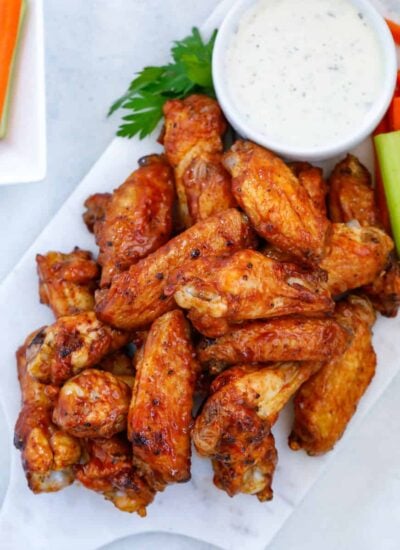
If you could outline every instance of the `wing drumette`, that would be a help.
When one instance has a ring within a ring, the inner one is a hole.
[[[99,276],[99,269],[90,252],[75,248],[71,253],[49,252],[45,255],[37,255],[36,259],[39,278],[39,293],[41,303],[49,305],[57,317],[93,310],[94,306],[94,294]]]
[[[53,421],[66,432],[76,437],[84,437],[89,438],[104,437],[108,438],[117,433],[125,430],[127,426],[127,417],[131,394],[130,387],[122,380],[108,372],[101,371],[97,369],[87,369],[67,380],[60,390],[59,395],[53,413]]]
[[[101,493],[106,499],[111,501],[119,510],[132,513],[136,512],[139,516],[146,517],[146,506],[153,501],[155,492],[140,475],[132,464],[132,454],[131,447],[125,437],[118,435],[108,439],[103,438],[87,440],[85,444],[86,462],[75,467],[76,477],[86,488]]]
[[[271,484],[277,458],[271,427],[276,420],[280,411],[296,390],[320,365],[316,363],[286,363],[271,367],[242,365],[226,370],[215,379],[211,386],[211,393],[195,423],[193,438],[196,449],[201,456],[212,458],[214,470],[214,483],[232,496],[238,493],[247,493],[256,495],[260,501],[270,500],[273,494]]]
[[[86,368],[95,366],[100,360],[111,352],[118,349],[128,343],[130,339],[130,335],[107,326],[97,319],[94,312],[87,312],[72,316],[61,317],[52,325],[42,328],[27,348],[27,367],[31,376],[44,383],[51,383],[57,385],[61,385],[69,378]]]
[[[43,384],[32,378],[27,370],[26,357],[26,348],[35,337],[33,333],[17,352],[17,358],[18,376],[21,388],[22,406],[15,428],[14,444],[21,452],[22,462],[30,489],[36,493],[58,491],[71,484],[74,480],[73,465],[79,461],[81,454],[81,448],[79,442],[73,437],[60,430],[52,421],[52,410],[58,394],[59,388],[55,386]]]

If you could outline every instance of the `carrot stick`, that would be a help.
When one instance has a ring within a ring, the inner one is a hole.
[[[400,97],[395,97],[392,101],[390,106],[388,115],[390,131],[399,131],[400,129]]]
[[[388,19],[386,19],[386,21],[392,34],[394,40],[396,44],[400,45],[400,24],[397,23]]]
[[[1,0],[0,3],[0,130],[5,130],[5,119],[10,89],[10,84],[16,47],[18,42],[18,37],[24,5],[24,0]]]

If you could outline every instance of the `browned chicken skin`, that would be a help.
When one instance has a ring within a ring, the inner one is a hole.
[[[172,171],[163,156],[152,155],[141,159],[139,168],[131,174],[123,184],[115,190],[107,202],[103,220],[96,222],[95,232],[97,243],[100,249],[98,261],[102,267],[101,280],[101,287],[109,285],[113,276],[126,270],[140,259],[159,248],[169,239],[172,229],[172,220],[173,204],[175,195]]]
[[[128,437],[133,444],[134,462],[150,482],[160,490],[169,483],[186,481],[190,479],[190,463],[191,447],[190,434],[192,423],[193,396],[198,368],[190,338],[190,329],[181,311],[175,310],[165,314],[154,322],[149,332],[144,348],[137,365],[137,373],[128,420]]]
[[[163,293],[167,279],[172,272],[186,261],[190,260],[194,264],[203,256],[228,254],[252,245],[254,241],[253,233],[249,226],[247,218],[235,209],[231,209],[196,224],[184,232],[172,239],[165,245],[131,268],[126,272],[115,277],[109,290],[101,291],[96,294],[96,310],[99,318],[105,322],[126,330],[148,327],[157,317],[174,308],[174,301],[172,296],[168,297]]]
[[[119,509],[126,512],[136,512],[139,516],[146,517],[146,506],[153,501],[155,492],[140,475],[132,464],[132,452],[128,441],[123,436],[115,436],[108,439],[95,439],[87,440],[85,445],[86,455],[86,462],[75,467],[76,477],[86,488],[101,493]]]
[[[193,95],[181,100],[177,99],[167,101],[164,107],[165,123],[165,132],[163,138],[163,142],[168,159],[174,170],[179,203],[180,215],[184,227],[188,227],[197,222],[234,206],[235,202],[231,189],[231,178],[221,164],[223,146],[222,137],[226,129],[226,123],[218,103],[212,98],[201,95]]]
[[[94,312],[87,312],[72,316],[61,317],[52,325],[42,328],[27,348],[28,370],[31,376],[44,383],[51,383],[57,385],[61,385],[69,378],[86,368],[95,366],[106,355],[128,343],[130,339],[130,335],[107,326],[97,319]]]
[[[306,162],[293,162],[288,165],[298,179],[300,184],[305,188],[314,205],[319,212],[326,216],[327,212],[326,203],[326,198],[328,191],[328,187],[323,177],[323,173],[321,168],[315,167]]]
[[[260,501],[270,500],[273,495],[271,485],[277,458],[273,437],[270,430],[280,411],[295,391],[319,367],[318,363],[286,363],[270,367],[242,365],[226,370],[215,379],[211,386],[211,393],[195,423],[193,438],[195,446],[201,456],[213,458],[214,482],[219,488],[224,490],[231,496],[241,492],[256,495]]]
[[[260,319],[295,314],[322,313],[332,311],[334,306],[327,288],[325,273],[321,271],[307,271],[294,264],[276,262],[253,250],[242,250],[229,257],[209,257],[201,258],[195,263],[186,263],[170,277],[168,286],[165,290],[167,295],[173,294],[179,306],[190,311],[189,318],[200,332],[209,337],[217,337],[229,331],[231,324],[252,319]],[[216,318],[216,325],[211,321]]]
[[[328,272],[328,284],[330,292],[335,296],[373,282],[380,272],[384,269],[388,262],[390,253],[394,246],[391,238],[380,229],[373,227],[350,227],[345,224],[332,224],[332,232],[329,251],[325,258],[320,262],[320,267]]]
[[[90,232],[96,233],[96,223],[104,220],[106,207],[111,197],[111,193],[97,193],[90,196],[85,200],[84,205],[87,208],[83,215],[83,220],[85,224]]]
[[[289,317],[280,319],[272,319],[267,322],[257,322],[248,323],[237,329],[215,340],[203,339],[197,347],[197,355],[200,362],[208,366],[214,374],[228,366],[243,363],[266,363],[272,361],[301,361],[308,360],[323,361],[343,352],[348,344],[350,334],[333,319],[310,319]]]
[[[333,222],[348,222],[352,220],[357,220],[361,226],[379,226],[379,221],[378,211],[375,202],[374,192],[371,182],[371,177],[367,169],[361,164],[357,158],[352,155],[346,155],[348,156],[336,165],[329,179],[329,207],[330,217]]]
[[[110,373],[94,369],[87,369],[67,381],[61,388],[53,413],[53,422],[68,433],[76,437],[94,438],[99,437],[109,438],[119,432],[126,430],[128,409],[131,397],[131,391],[128,385],[123,381]]]
[[[67,434],[54,425],[51,418],[53,406],[57,397],[59,389],[55,386],[42,384],[31,377],[27,370],[26,359],[26,347],[36,334],[31,334],[24,345],[18,349],[17,356],[18,377],[20,382],[22,401],[22,408],[15,426],[14,444],[21,452],[22,461],[29,487],[34,493],[58,491],[71,484],[74,480],[74,474],[72,466],[80,460],[81,450],[78,440]]]
[[[295,398],[295,418],[292,432],[289,439],[289,445],[294,451],[303,448],[309,455],[318,455],[331,450],[342,435],[353,415],[359,401],[366,390],[375,372],[376,357],[371,340],[371,327],[375,320],[375,315],[372,307],[367,299],[356,296],[351,296],[346,300],[339,303],[335,313],[336,320],[355,334],[347,350],[327,363],[308,381],[301,387]]]
[[[330,209],[332,220],[339,222],[348,222],[354,218],[363,226],[375,226],[380,227],[379,214],[375,199],[374,191],[371,185],[371,178],[369,172],[355,157],[349,155],[336,166],[330,179]],[[393,254],[384,268],[371,283],[363,287],[361,291],[369,297],[375,308],[384,315],[390,317],[396,317],[400,303],[400,266]]]
[[[233,193],[237,201],[249,217],[252,224],[258,233],[273,245],[295,256],[302,261],[315,263],[323,256],[329,227],[329,223],[325,215],[316,208],[308,193],[287,165],[279,158],[265,149],[250,142],[238,140],[224,156],[223,163],[233,177],[232,184]]]
[[[381,271],[371,284],[364,286],[361,290],[361,292],[367,295],[376,310],[386,317],[396,317],[397,315],[400,304],[400,265],[399,261],[392,257],[383,271]]]
[[[94,294],[99,276],[99,269],[90,252],[75,248],[71,253],[65,254],[58,252],[49,252],[45,255],[37,255],[36,259],[39,278],[39,293],[41,303],[49,305],[57,317],[93,310],[94,306]]]

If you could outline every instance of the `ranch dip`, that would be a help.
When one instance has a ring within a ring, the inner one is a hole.
[[[224,72],[232,102],[248,124],[255,130],[273,139],[277,145],[299,146],[308,148],[332,144],[343,140],[364,120],[379,92],[383,77],[383,54],[377,37],[366,16],[347,0],[258,0],[242,17],[237,29],[233,34],[226,52]]]

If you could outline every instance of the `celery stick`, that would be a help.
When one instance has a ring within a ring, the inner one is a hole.
[[[384,187],[390,218],[391,225],[398,255],[400,256],[400,131],[397,131],[378,135],[374,138],[378,161]]]

